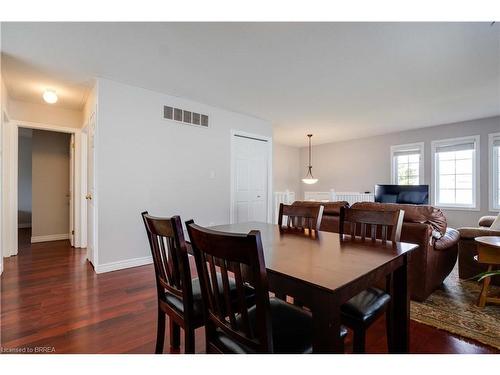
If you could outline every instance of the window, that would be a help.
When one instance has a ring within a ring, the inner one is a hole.
[[[393,146],[391,148],[391,178],[393,184],[404,185],[415,185],[422,184],[424,173],[423,168],[424,164],[423,160],[424,150],[424,144],[423,143],[418,143]]]
[[[479,190],[478,186],[479,176],[479,156],[477,150],[479,150],[479,136],[435,141],[432,142],[433,169],[433,183],[434,203],[438,206],[451,208],[478,209],[478,200]]]
[[[490,194],[490,211],[500,211],[500,133],[489,134],[490,175],[490,188],[489,186]]]

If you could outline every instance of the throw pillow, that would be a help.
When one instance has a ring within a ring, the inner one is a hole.
[[[500,231],[500,212],[498,215],[492,224],[491,223],[490,229]]]

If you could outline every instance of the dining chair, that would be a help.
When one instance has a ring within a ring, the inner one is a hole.
[[[341,306],[342,323],[352,329],[354,333],[353,348],[354,353],[364,353],[366,332],[373,322],[385,312],[386,316],[386,332],[389,351],[392,346],[392,323],[390,306],[391,298],[392,280],[387,276],[385,290],[374,287],[370,287],[352,298]],[[348,235],[353,239],[360,236],[363,241],[368,237],[372,241],[381,240],[385,243],[389,239],[392,243],[399,242],[404,214],[403,210],[380,211],[346,208],[342,207],[340,211],[339,224],[339,234],[342,239]],[[367,236],[368,227],[369,231]]]
[[[141,213],[145,225],[153,259],[157,289],[158,313],[157,333],[155,354],[163,353],[165,330],[165,315],[169,316],[170,338],[170,347],[176,349],[180,347],[180,326],[185,332],[185,353],[194,353],[195,347],[195,329],[203,326],[202,300],[199,279],[192,279],[190,269],[186,244],[183,233],[181,220],[179,216],[168,218],[153,217],[146,211]]]
[[[305,229],[319,231],[324,208],[322,205],[316,206],[302,206],[286,205],[281,203],[279,208],[278,223],[279,227],[282,228],[284,224],[287,229]]]
[[[198,274],[200,278],[204,308],[206,343],[207,353],[308,353],[312,351],[312,318],[311,313],[277,298],[269,298],[267,272],[264,259],[260,231],[252,231],[247,234],[239,234],[220,232],[198,226],[192,220],[186,224],[191,241]],[[234,275],[237,291],[237,303],[231,304],[228,280],[230,273]],[[245,303],[244,289],[249,283],[255,290],[255,303],[250,307]],[[223,291],[222,296],[217,293],[216,276],[216,264],[220,267]],[[345,327],[343,332],[344,338],[346,334]]]

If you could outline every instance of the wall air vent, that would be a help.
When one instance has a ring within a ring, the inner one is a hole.
[[[182,123],[187,124],[205,127],[209,127],[209,116],[207,115],[194,112],[177,108],[170,106],[163,106],[163,118],[167,120],[171,120]]]

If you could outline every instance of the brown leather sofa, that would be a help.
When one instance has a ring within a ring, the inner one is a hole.
[[[484,236],[500,236],[500,231],[496,231],[489,228],[497,216],[485,216],[480,218],[478,223],[478,227],[464,227],[458,229],[460,233],[459,250],[458,262],[459,268],[459,277],[462,279],[469,279],[487,270],[487,266],[478,263],[474,258],[477,254],[475,239],[475,237]],[[491,279],[491,284],[500,286],[500,276],[496,276]]]
[[[411,299],[418,301],[423,301],[440,285],[453,269],[457,259],[458,250],[459,232],[454,229],[447,227],[446,219],[441,210],[428,205],[391,204],[387,203],[360,202],[354,204],[352,208],[379,210],[403,210],[405,213],[401,236],[401,241],[418,244],[420,248],[411,254],[409,261]],[[338,232],[339,211],[341,206],[348,207],[347,202],[297,202],[293,204],[308,205],[324,205],[324,211],[322,223],[320,229],[325,231]]]

